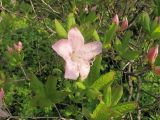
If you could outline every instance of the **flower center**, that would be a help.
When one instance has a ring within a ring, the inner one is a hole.
[[[78,54],[75,52],[74,51],[71,55],[71,59],[75,62],[80,62],[82,59],[82,57]]]

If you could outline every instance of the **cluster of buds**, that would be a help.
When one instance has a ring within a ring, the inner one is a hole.
[[[154,66],[154,65],[155,62],[158,55],[158,51],[159,45],[155,45],[157,46],[150,48],[149,52],[147,54],[148,63],[152,66],[153,66],[152,68],[154,72],[158,75],[160,75],[160,66]]]
[[[19,53],[20,53],[23,47],[22,42],[20,40],[17,44],[15,43],[13,44],[13,48],[8,46],[7,49],[9,53],[13,53],[15,51]]]
[[[128,21],[127,16],[122,22],[120,29],[121,33],[122,32],[128,28]],[[119,25],[119,18],[117,14],[116,14],[112,20],[112,23],[116,23],[114,24]]]

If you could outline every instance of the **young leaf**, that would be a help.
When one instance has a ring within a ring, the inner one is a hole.
[[[112,89],[112,106],[116,105],[119,101],[121,98],[123,94],[123,87],[119,85],[118,86],[114,86]]]
[[[30,78],[31,89],[37,94],[42,96],[46,95],[44,93],[44,86],[42,82],[38,80],[38,78],[33,74],[29,76]]]
[[[100,70],[101,66],[102,56],[100,55],[98,55],[93,63],[92,68],[91,66],[91,70],[89,74],[88,78],[85,82],[89,85],[93,84],[93,82],[99,78],[100,74]]]
[[[150,31],[150,18],[148,14],[148,12],[147,14],[146,12],[142,14],[142,21],[141,22],[143,27],[145,31],[149,33]]]
[[[100,40],[99,36],[96,30],[94,30],[93,34],[93,38],[98,41]]]
[[[110,84],[109,87],[108,85],[105,89],[104,87],[104,99],[105,103],[109,108],[112,102],[112,92]]]
[[[109,72],[103,75],[92,84],[91,88],[99,90],[101,89],[108,84],[111,83],[114,79],[115,72],[114,71],[110,71],[112,72]]]
[[[93,112],[93,114],[91,116],[93,120],[108,120],[110,115],[110,113],[109,109],[105,103],[104,102],[100,102],[97,106]]]
[[[76,26],[75,18],[73,13],[70,13],[68,16],[67,22],[68,26],[68,30],[72,29],[70,28],[73,27],[75,24]]]
[[[135,102],[128,102],[126,103],[122,103],[117,105],[113,107],[112,108],[112,116],[115,118],[120,117],[126,113],[127,113],[137,108],[137,103]]]
[[[107,32],[104,37],[104,47],[107,47],[111,42],[111,41],[113,38],[116,32],[117,28],[118,28],[116,24],[112,24],[108,31]]]
[[[58,35],[63,38],[67,38],[67,33],[64,28],[60,23],[59,21],[55,19],[55,28]]]

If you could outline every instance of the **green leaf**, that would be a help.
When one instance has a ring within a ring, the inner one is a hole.
[[[110,112],[107,106],[104,102],[100,102],[97,106],[95,110],[94,110],[92,115],[91,116],[93,120],[108,120],[109,118]]]
[[[113,107],[112,108],[112,116],[115,118],[120,117],[126,113],[130,112],[136,109],[137,107],[137,103],[135,102],[129,102],[125,103],[122,103],[117,105]]]
[[[101,65],[102,57],[103,56],[100,55],[96,56],[96,57],[95,61],[94,61],[89,74],[87,80],[85,82],[89,85],[93,84],[93,82],[99,78],[100,74]]]
[[[58,35],[63,38],[67,38],[67,33],[64,28],[60,23],[59,21],[55,19],[55,28]]]
[[[118,28],[116,24],[112,24],[108,31],[107,32],[104,37],[104,42],[103,40],[104,44],[104,47],[107,47],[108,45],[109,43],[110,45],[111,41],[115,35],[116,33],[117,28]]]
[[[73,27],[75,24],[76,26],[75,18],[73,13],[70,13],[68,16],[67,22],[68,26],[68,30],[72,29],[70,28]]]
[[[59,91],[56,90],[57,78],[58,77],[49,76],[45,85],[45,89],[46,97],[54,103],[59,103],[60,102],[65,98],[66,94],[65,92]]]
[[[97,40],[98,42],[100,40],[99,36],[96,30],[94,30],[93,35],[93,39]]]
[[[150,31],[150,18],[147,12],[144,12],[142,15],[141,22],[143,27],[145,31],[149,33]]]
[[[135,51],[127,50],[125,52],[124,50],[122,54],[121,54],[123,58],[127,59],[128,60],[133,60],[139,57],[139,53],[140,55],[139,51]]]
[[[52,93],[56,91],[57,77],[49,76],[46,83],[45,84],[45,91],[47,96],[50,97],[52,95],[54,94]]]
[[[112,72],[109,72],[103,75],[92,84],[91,88],[99,90],[101,89],[108,84],[111,83],[114,79],[115,72],[114,71],[110,71]]]
[[[85,22],[86,23],[91,23],[96,22],[94,21],[98,18],[95,12],[90,12],[88,16],[86,17]]]
[[[38,80],[38,78],[33,74],[32,74],[29,76],[30,80],[31,88],[36,94],[41,96],[45,96],[44,91],[44,86],[42,82]]]
[[[120,117],[126,113],[127,113],[137,108],[137,103],[135,102],[130,102],[119,104],[115,106],[111,107],[108,107],[105,103],[101,101],[97,106],[93,112],[93,114],[91,116],[93,120],[110,120],[112,117],[112,119]]]
[[[160,38],[160,25],[158,25],[153,31],[151,34],[151,36],[153,39]]]
[[[122,48],[124,49],[128,48],[128,46],[130,39],[132,35],[132,32],[131,31],[127,31],[124,36],[122,42]]]
[[[35,106],[38,106],[42,108],[52,106],[52,102],[44,96],[41,96],[37,95],[35,96],[34,96],[32,100],[32,104]]]
[[[112,106],[116,105],[119,101],[121,98],[123,94],[123,87],[119,85],[115,86],[112,88]]]
[[[105,89],[104,87],[104,99],[105,103],[109,108],[111,106],[112,100],[112,92],[110,84],[109,87],[108,85]]]

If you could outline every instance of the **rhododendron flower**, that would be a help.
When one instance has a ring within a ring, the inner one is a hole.
[[[3,102],[4,92],[2,88],[1,87],[0,94],[0,117],[5,117],[3,118],[10,116],[8,112],[4,110],[3,109]]]
[[[160,66],[156,66],[154,69],[154,72],[158,75],[160,75]]]
[[[114,24],[119,25],[119,18],[117,14],[116,14],[112,20],[112,23],[116,23]]]
[[[127,29],[128,27],[128,19],[126,18],[122,21],[121,30],[122,31],[123,31]]]
[[[159,45],[156,45],[156,47],[152,47],[149,51],[147,55],[147,57],[149,64],[154,64],[155,61],[158,55],[158,51]]]
[[[68,34],[68,39],[62,39],[57,42],[56,43],[52,45],[52,47],[65,61],[65,73],[64,77],[67,79],[69,79],[76,80],[79,76],[80,74],[80,78],[83,80],[86,79],[89,73],[90,69],[90,65],[91,59],[95,58],[94,57],[102,52],[102,46],[101,42],[97,41],[85,44],[84,43],[84,39],[80,31],[75,27],[71,29]]]
[[[21,41],[19,41],[18,44],[15,44],[14,42],[14,49],[18,52],[20,52],[22,50],[23,46]]]

